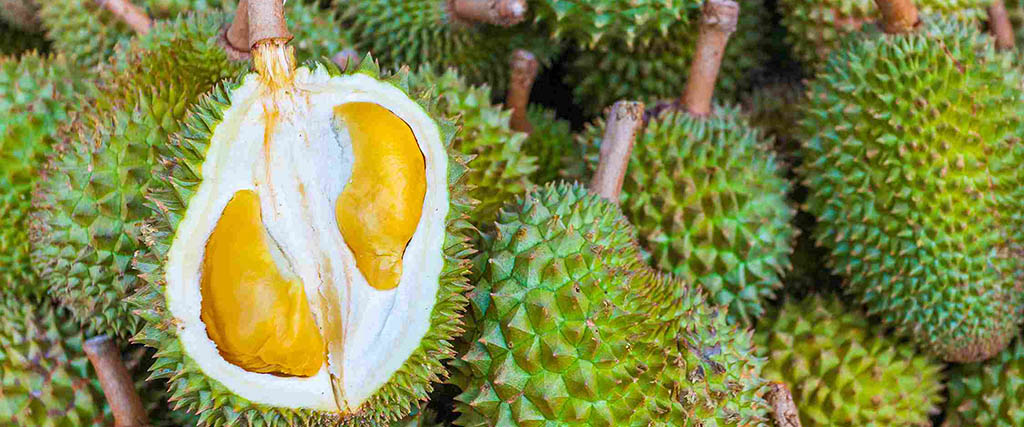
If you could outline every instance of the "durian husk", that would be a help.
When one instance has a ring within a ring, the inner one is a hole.
[[[1024,343],[1019,335],[1011,345],[994,357],[984,362],[978,363],[959,364],[952,367],[948,384],[948,399],[946,406],[944,427],[953,427],[965,425],[988,426],[1008,426],[1024,424],[1024,391],[1021,387],[1019,374],[1024,367]]]

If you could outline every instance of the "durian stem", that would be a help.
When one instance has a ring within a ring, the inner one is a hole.
[[[138,34],[143,35],[149,32],[153,25],[153,21],[143,9],[133,4],[128,0],[94,0],[101,6],[116,16]]]
[[[533,84],[537,76],[539,68],[539,63],[533,54],[523,49],[517,49],[511,57],[511,76],[505,102],[507,107],[512,111],[510,123],[512,129],[528,134],[532,133],[533,128],[527,116],[527,108]]]
[[[248,7],[248,0],[240,0],[237,6],[235,15],[230,25],[225,34],[226,39],[231,49],[242,52],[249,52],[252,46],[249,43],[249,30]]]
[[[876,3],[882,15],[882,24],[885,32],[891,34],[896,34],[909,32],[913,30],[919,22],[918,11],[912,0],[876,0]]]
[[[115,420],[115,426],[138,426],[149,425],[147,414],[143,408],[141,400],[136,392],[132,378],[123,362],[119,351],[113,340],[108,336],[98,336],[85,341],[83,348],[87,356],[94,368]]]
[[[590,191],[614,203],[618,204],[624,178],[633,146],[637,135],[642,129],[645,105],[641,102],[623,100],[615,103],[608,109],[605,133],[601,145],[599,163],[590,183]]]
[[[525,19],[527,10],[526,0],[448,0],[450,9],[455,17],[462,21],[473,23],[478,22],[487,23],[499,26],[506,27],[518,24]]]
[[[772,382],[769,386],[769,390],[766,395],[766,399],[771,407],[773,420],[776,427],[801,427],[798,410],[793,400],[791,392],[786,384],[779,382]]]
[[[250,48],[255,47],[258,42],[276,40],[290,41],[293,37],[287,28],[283,7],[283,0],[249,0],[247,9],[248,29],[248,44]]]
[[[339,52],[332,57],[332,61],[342,70],[347,70],[351,66],[356,64],[360,61],[360,57],[357,51],[354,49],[348,48],[350,49],[345,49]]]
[[[711,104],[715,85],[726,46],[731,34],[736,30],[739,14],[739,5],[733,0],[705,0],[702,10],[701,21],[695,55],[690,70],[690,74],[682,98],[682,106],[691,114],[697,116],[708,116],[711,111]]]
[[[989,27],[995,38],[997,49],[1003,51],[1015,49],[1015,39],[1013,29],[1003,0],[994,0],[988,8],[989,20]]]

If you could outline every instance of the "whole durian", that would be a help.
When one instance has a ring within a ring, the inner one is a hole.
[[[274,19],[279,2],[249,1],[250,26],[254,71],[222,83],[191,109],[182,130],[166,145],[166,167],[153,172],[159,178],[148,192],[153,215],[144,233],[149,248],[136,259],[147,283],[133,301],[147,325],[135,339],[158,350],[151,376],[169,380],[172,399],[207,425],[362,425],[395,421],[407,415],[447,373],[441,361],[455,354],[448,341],[460,331],[468,260],[468,206],[463,183],[467,159],[452,150],[455,126],[429,114],[431,100],[418,100],[408,95],[405,75],[381,79],[371,57],[363,60],[359,68],[343,72],[322,62],[295,68],[283,24]]]
[[[803,426],[930,426],[929,416],[939,412],[938,405],[941,401],[943,364],[927,356],[918,354],[912,344],[887,336],[859,310],[847,306],[836,296],[811,295],[800,300],[790,299],[769,316],[758,320],[755,337],[758,354],[767,360],[762,372],[766,380],[783,382],[789,386]]]
[[[664,104],[650,113],[650,119],[638,139],[623,186],[621,202],[623,211],[637,228],[641,244],[650,254],[650,262],[659,269],[673,273],[705,289],[716,304],[729,305],[730,317],[749,322],[764,313],[762,302],[782,286],[781,277],[788,268],[795,233],[790,223],[794,213],[786,198],[789,187],[779,163],[761,132],[749,125],[736,106],[710,104],[711,90],[704,92],[702,111],[689,105],[690,95],[698,92],[687,88],[684,100]],[[579,136],[579,143],[587,149],[592,160],[602,143],[604,122],[599,120],[588,125]],[[715,17],[717,6],[708,6],[706,31],[731,31],[729,20]],[[692,74],[690,86],[701,80],[696,71]],[[714,87],[715,82],[712,75],[711,80],[700,84]],[[694,62],[695,71],[703,61],[697,57]]]
[[[1022,288],[1016,279],[1021,263],[1015,255],[1021,242],[1024,178],[1021,174],[1024,152],[1019,141],[1024,132],[1024,104],[1021,91],[1022,77],[1011,56],[994,52],[991,40],[969,24],[945,18],[926,18],[911,29],[898,23],[919,21],[909,0],[883,0],[898,14],[883,22],[891,35],[870,28],[833,55],[809,87],[808,101],[802,120],[804,164],[801,172],[810,191],[805,207],[819,219],[814,239],[831,250],[829,267],[845,279],[844,287],[875,316],[937,357],[953,362],[980,361],[997,354],[1018,332]]]
[[[954,365],[948,384],[948,401],[946,405],[946,420],[944,426],[1015,426],[1024,424],[1024,392],[1020,379],[1021,372],[1024,368],[1024,344],[1019,336],[1008,347],[991,359],[983,362]]]
[[[680,5],[674,8],[684,17],[673,22],[665,34],[650,37],[647,41],[630,43],[619,38],[607,38],[593,47],[581,48],[571,61],[565,80],[573,89],[574,99],[593,115],[616,100],[624,98],[655,100],[676,96],[683,90],[695,50],[699,29],[702,2],[695,0],[669,0]],[[720,95],[733,100],[745,89],[750,76],[767,60],[763,31],[768,27],[768,11],[762,0],[742,0],[742,13],[735,36],[726,47],[718,85]],[[622,19],[629,17],[631,13],[623,13]],[[658,19],[666,19],[669,14]]]
[[[640,261],[635,232],[615,205],[578,184],[557,183],[530,192],[503,207],[494,237],[483,250],[470,300],[470,326],[464,340],[470,347],[461,360],[454,382],[465,391],[457,399],[458,425],[475,426],[514,425],[751,425],[764,420],[767,404],[761,397],[763,382],[757,374],[761,360],[751,355],[749,333],[726,324],[725,313],[708,304],[696,288],[653,272]],[[613,106],[616,123],[632,122],[640,126],[643,104],[622,102]],[[610,198],[606,184],[616,179],[596,179],[595,191]],[[617,147],[628,147],[625,137],[611,143]],[[619,136],[636,131],[626,126]]]
[[[548,24],[552,31],[553,38],[558,39],[566,38],[578,45],[592,49],[610,40],[621,40],[631,47],[643,47],[649,45],[653,39],[669,36],[671,27],[677,22],[688,20],[692,12],[699,9],[701,1],[695,0],[531,0],[529,4],[537,21]]]
[[[874,0],[778,0],[778,9],[781,15],[781,22],[786,30],[786,38],[797,58],[807,65],[816,67],[824,64],[830,52],[840,47],[845,36],[858,31],[866,24],[872,23],[879,14]],[[920,0],[915,2],[922,12],[928,14],[939,14],[952,17],[976,24],[985,17],[985,6],[992,0]]]

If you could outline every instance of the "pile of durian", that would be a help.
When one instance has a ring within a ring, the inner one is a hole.
[[[1017,46],[1024,46],[1024,0],[0,0],[0,425],[25,426],[928,426],[1024,426],[1024,70]]]

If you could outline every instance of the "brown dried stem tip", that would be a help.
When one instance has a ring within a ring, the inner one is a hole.
[[[918,11],[912,0],[875,0],[878,7],[882,15],[882,24],[885,32],[891,34],[896,34],[909,32],[913,30],[919,22]]]
[[[789,388],[783,383],[778,382],[774,382],[769,385],[769,389],[766,398],[772,409],[772,418],[776,427],[801,427],[798,410],[794,402]]]
[[[512,111],[510,123],[512,129],[529,134],[534,130],[527,116],[527,108],[533,84],[537,76],[539,68],[539,62],[533,54],[523,49],[517,49],[511,57],[511,76],[505,103]]]
[[[481,22],[506,27],[518,24],[525,19],[527,10],[526,0],[448,0],[450,9],[459,20],[469,22]]]
[[[143,35],[149,32],[153,25],[153,21],[143,9],[133,4],[128,0],[95,0],[95,2],[113,14],[130,27],[138,34]]]
[[[708,116],[711,111],[711,104],[715,85],[726,46],[731,35],[736,29],[739,16],[739,5],[733,0],[705,0],[702,10],[701,20],[695,55],[690,70],[690,75],[682,99],[682,106],[691,114],[697,116]]]
[[[988,8],[989,20],[989,27],[995,38],[997,49],[1001,51],[1012,50],[1015,46],[1015,38],[1013,29],[1003,0],[994,0]]]
[[[637,135],[642,127],[645,107],[643,103],[632,101],[618,101],[608,109],[605,133],[601,145],[599,163],[590,184],[590,191],[614,203],[618,203],[624,178],[633,146]]]
[[[269,40],[282,39],[287,42],[293,38],[287,27],[283,9],[283,0],[248,0],[247,14],[248,24],[248,44],[250,48],[254,47],[258,42]]]
[[[107,336],[98,336],[85,341],[83,347],[86,354],[94,368],[109,405],[113,414],[116,426],[139,426],[148,425],[148,419],[140,399],[135,390],[133,381],[125,365],[122,361],[119,351],[111,338]]]
[[[228,49],[238,52],[246,53],[252,50],[249,41],[248,0],[240,0],[236,8],[236,12],[231,22],[224,35]]]

